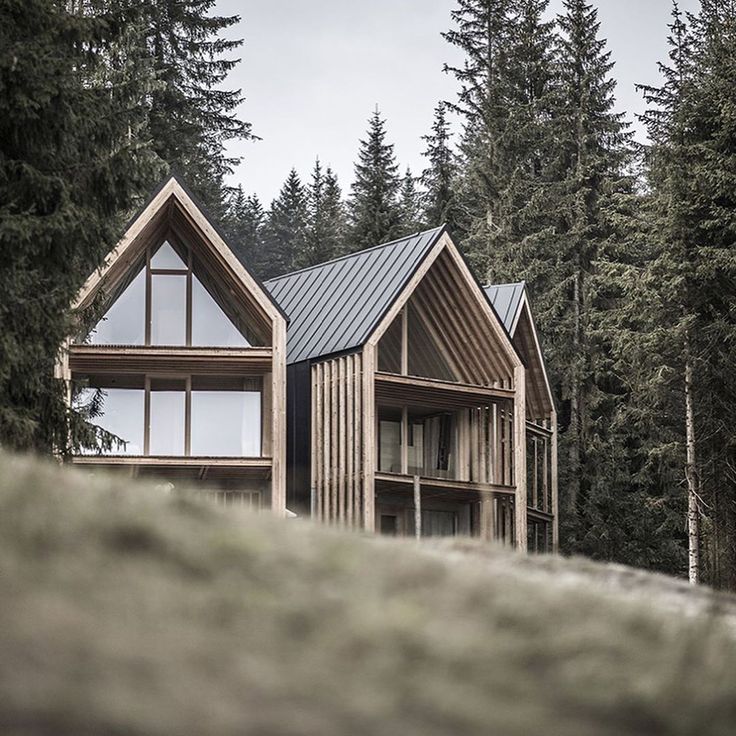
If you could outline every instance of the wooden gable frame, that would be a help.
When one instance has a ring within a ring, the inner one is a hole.
[[[363,470],[367,489],[373,489],[376,472],[376,438],[373,430],[376,420],[375,395],[378,343],[394,321],[423,283],[430,283],[429,294],[446,309],[447,322],[446,327],[452,334],[446,335],[454,346],[454,364],[459,367],[467,360],[493,389],[507,389],[513,391],[514,473],[516,481],[515,524],[518,548],[525,551],[527,538],[526,441],[526,389],[525,366],[503,325],[449,234],[445,231],[427,255],[364,345],[362,350],[363,370],[363,410],[365,431],[363,445]],[[364,508],[364,526],[374,530],[374,500],[371,493],[366,496]],[[464,314],[460,311],[463,300],[469,311]],[[484,365],[484,356],[488,362],[489,372]]]
[[[285,320],[285,316],[262,285],[234,254],[217,229],[209,220],[176,177],[171,176],[130,224],[121,238],[105,259],[101,267],[91,274],[80,291],[73,305],[73,309],[80,311],[90,306],[102,287],[110,289],[134,267],[149,244],[163,239],[169,230],[173,230],[185,244],[197,250],[197,255],[203,257],[205,267],[211,269],[215,275],[226,280],[231,294],[257,318],[272,323]]]
[[[518,347],[527,364],[528,410],[528,415],[531,420],[538,421],[548,418],[555,410],[555,405],[544,357],[525,285],[520,302],[510,328],[511,337]]]
[[[124,234],[105,259],[101,267],[88,277],[72,306],[80,314],[92,305],[104,289],[111,293],[141,261],[149,245],[162,241],[172,231],[179,241],[195,252],[203,267],[222,284],[227,296],[243,314],[263,327],[265,346],[235,349],[141,346],[130,349],[105,346],[73,346],[67,341],[56,368],[56,375],[68,381],[71,377],[69,358],[70,350],[77,350],[90,361],[95,359],[88,353],[109,353],[107,359],[129,358],[126,353],[136,353],[136,360],[148,366],[169,358],[176,367],[191,363],[198,372],[210,373],[213,369],[206,361],[225,362],[225,371],[262,372],[269,380],[264,382],[264,402],[270,417],[270,444],[273,511],[280,515],[285,514],[286,454],[286,316],[257,279],[237,258],[220,233],[176,176],[171,176],[155,193],[141,211],[129,224]]]

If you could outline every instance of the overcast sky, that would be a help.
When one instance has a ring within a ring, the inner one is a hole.
[[[230,152],[244,158],[231,183],[242,184],[247,194],[256,192],[266,206],[274,198],[292,166],[306,179],[317,157],[335,169],[346,193],[352,180],[359,138],[364,137],[368,118],[376,104],[387,121],[388,133],[402,171],[409,166],[417,175],[424,166],[421,136],[428,132],[437,100],[455,98],[456,83],[442,72],[443,62],[458,62],[458,53],[439,34],[450,27],[451,0],[218,0],[218,13],[241,16],[241,23],[231,29],[230,36],[244,39],[241,64],[230,74],[229,87],[241,87],[247,99],[238,112],[263,140],[231,144]],[[616,65],[618,108],[627,112],[641,138],[641,129],[634,116],[644,108],[634,84],[658,82],[657,62],[666,56],[666,39],[671,0],[598,0],[600,20]],[[699,0],[679,0],[682,9],[696,9]],[[551,0],[552,13],[560,11],[562,0]]]

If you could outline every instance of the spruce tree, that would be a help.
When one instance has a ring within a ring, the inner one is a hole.
[[[651,252],[637,283],[647,285],[651,308],[638,317],[636,336],[622,351],[628,360],[639,360],[643,368],[638,393],[649,398],[651,410],[643,418],[650,430],[649,452],[662,458],[660,463],[676,488],[685,485],[687,570],[690,580],[734,587],[734,546],[730,540],[736,527],[734,511],[736,488],[730,471],[735,443],[733,410],[736,388],[732,369],[736,326],[732,311],[735,295],[736,261],[733,254],[735,198],[729,179],[736,163],[735,126],[728,111],[736,76],[731,59],[736,51],[736,16],[732,2],[707,0],[697,15],[682,16],[675,5],[670,37],[670,62],[661,67],[664,79],[660,87],[643,87],[649,106],[645,118],[652,144],[647,153],[647,171],[650,188]]]
[[[423,155],[427,160],[427,167],[422,171],[421,180],[424,189],[423,202],[423,219],[431,227],[446,223],[455,230],[457,219],[455,185],[458,173],[456,159],[451,143],[451,134],[449,122],[447,118],[447,104],[441,101],[435,109],[431,133],[421,138],[427,143]]]
[[[100,265],[121,225],[120,213],[129,211],[158,175],[154,156],[140,132],[147,127],[146,101],[151,82],[143,64],[123,54],[137,47],[129,35],[142,21],[135,7],[122,9],[86,5],[84,12],[49,0],[30,0],[22,3],[4,3],[0,8],[0,142],[0,413],[0,445],[8,448],[63,453],[93,438],[80,417],[66,409],[64,384],[54,378],[54,366],[61,344],[73,330],[68,308],[85,278]]]
[[[457,27],[443,36],[465,53],[464,65],[446,68],[460,83],[458,101],[452,106],[464,120],[460,148],[462,172],[456,187],[458,210],[457,224],[463,248],[482,281],[517,280],[524,276],[518,272],[518,257],[529,249],[529,240],[545,229],[546,191],[543,183],[555,145],[550,127],[554,65],[552,57],[553,26],[543,18],[548,0],[526,0],[518,4],[504,0],[461,0],[452,15]]]
[[[243,42],[224,38],[223,32],[240,21],[239,16],[219,16],[211,12],[216,5],[215,0],[145,0],[140,4],[146,19],[146,42],[159,84],[152,94],[149,132],[155,149],[160,158],[179,171],[216,217],[224,217],[227,197],[225,179],[238,160],[227,155],[224,145],[229,141],[251,137],[251,126],[238,118],[236,110],[243,100],[241,91],[224,89],[225,78],[240,59],[228,58]],[[124,4],[128,0],[115,0]]]
[[[358,251],[390,240],[396,237],[400,226],[400,214],[398,202],[399,183],[398,168],[395,160],[393,145],[386,142],[385,122],[377,108],[369,120],[367,139],[361,141],[349,203],[350,225],[350,240],[351,250]]]
[[[226,229],[232,245],[240,259],[260,278],[266,270],[268,261],[265,250],[264,235],[266,220],[266,213],[256,194],[246,196],[240,185],[232,196],[226,221]]]
[[[266,259],[262,276],[266,279],[289,272],[294,269],[296,261],[305,250],[308,224],[308,209],[307,194],[295,169],[292,169],[277,198],[273,201],[268,215],[264,239]]]
[[[402,181],[399,196],[399,208],[400,218],[399,235],[406,235],[418,232],[425,229],[425,222],[423,217],[422,204],[422,195],[417,188],[416,180],[408,167]]]
[[[332,259],[343,251],[346,229],[345,214],[339,185],[336,175],[329,167],[323,171],[320,161],[316,159],[307,193],[307,228],[304,249],[295,254],[294,264],[296,268],[308,267]]]

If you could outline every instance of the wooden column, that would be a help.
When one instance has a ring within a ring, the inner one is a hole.
[[[377,437],[374,376],[376,364],[376,347],[368,342],[363,349],[363,373],[362,377],[363,391],[363,527],[370,532],[375,532],[375,477],[377,453]]]
[[[400,450],[401,454],[400,460],[401,464],[401,474],[408,475],[408,448],[409,432],[408,409],[405,405],[402,410],[401,431],[401,446]]]
[[[550,417],[550,427],[552,431],[551,446],[551,466],[550,470],[551,498],[551,513],[553,514],[552,529],[552,546],[554,554],[559,551],[559,507],[558,484],[558,428],[556,411],[552,410]]]
[[[480,538],[486,541],[495,541],[494,505],[493,497],[489,496],[484,498],[479,502],[480,518]]]
[[[421,519],[421,491],[420,476],[415,475],[413,479],[414,508],[415,522],[415,536],[417,540],[421,539],[422,526]]]
[[[527,500],[526,437],[526,406],[525,369],[522,365],[514,368],[515,389],[513,433],[514,453],[514,471],[516,491],[515,496],[515,524],[516,548],[523,551],[527,551]]]
[[[272,474],[271,506],[273,511],[279,516],[285,516],[286,512],[286,328],[284,320],[274,320],[273,325],[272,383],[271,400],[271,440]]]

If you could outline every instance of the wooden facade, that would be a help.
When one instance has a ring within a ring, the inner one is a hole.
[[[558,543],[557,455],[556,415],[526,291],[518,284],[503,320],[442,227],[260,284],[241,263],[180,182],[172,176],[136,217],[101,269],[90,277],[75,305],[80,317],[80,333],[69,340],[57,370],[71,388],[81,382],[106,396],[117,390],[134,391],[142,428],[133,451],[76,454],[74,464],[198,484],[222,504],[271,509],[355,529],[406,536],[467,535],[535,551],[555,551]],[[197,406],[219,392],[252,402],[249,450],[223,450],[203,437]],[[81,327],[90,312],[98,318],[127,295],[138,282],[141,329],[137,343],[89,340],[89,325]],[[235,345],[202,343],[195,302],[197,293],[216,306],[241,341]],[[181,329],[177,343],[161,342],[158,308]],[[178,302],[162,306],[156,290],[170,278],[182,287]],[[158,256],[165,243],[169,261]]]
[[[290,400],[291,410],[307,401],[310,411],[298,422],[309,429],[308,439],[293,435],[289,464],[310,463],[308,476],[289,476],[301,489],[292,489],[291,499],[300,511],[328,523],[398,535],[466,534],[538,551],[550,551],[557,548],[556,436],[554,410],[540,355],[523,357],[533,326],[530,312],[517,322],[525,331],[506,332],[448,236],[444,235],[429,253],[365,343],[353,352],[307,360],[294,372]]]
[[[73,387],[80,384],[96,387],[104,395],[123,388],[134,389],[143,412],[139,453],[122,444],[99,454],[80,453],[71,457],[74,464],[90,468],[123,469],[135,476],[155,476],[172,482],[183,481],[197,483],[224,503],[241,502],[251,507],[266,507],[283,516],[286,509],[286,318],[276,303],[240,261],[179,180],[171,176],[132,222],[100,269],[87,280],[74,306],[80,322],[80,332],[68,340],[57,368],[58,375],[70,384],[70,401]],[[207,454],[197,453],[196,436],[207,446],[207,426],[193,426],[193,413],[202,397],[226,398],[247,394],[253,398],[254,411],[246,418],[259,426],[249,427],[257,452],[221,452],[209,446]],[[141,311],[144,328],[137,344],[96,344],[85,337],[92,321],[116,304],[136,275],[140,273],[142,304],[130,306]],[[198,343],[193,335],[197,315],[192,312],[196,297],[217,305],[230,324],[240,330],[243,345],[232,347]],[[155,341],[152,299],[156,296],[152,281],[165,285],[166,277],[182,286],[180,315],[164,300],[172,295],[162,289],[165,318],[181,320],[181,336],[169,345],[164,337]],[[161,403],[172,403],[172,396],[179,412],[179,420],[171,420],[172,410],[157,424],[152,412]],[[157,264],[153,258],[165,243],[176,263]],[[153,441],[154,429],[162,436],[159,445],[175,445],[175,452],[161,452]],[[196,287],[203,296],[192,296]]]

